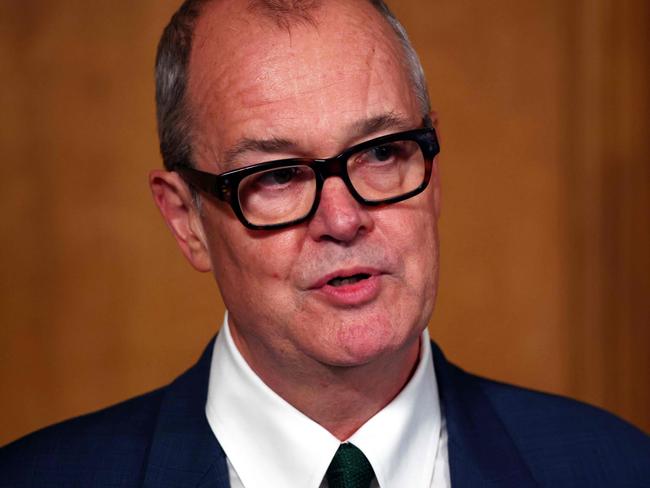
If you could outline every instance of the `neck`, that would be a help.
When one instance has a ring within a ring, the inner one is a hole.
[[[346,367],[328,365],[312,361],[301,362],[293,361],[274,362],[269,368],[258,358],[271,357],[264,354],[252,354],[250,346],[238,336],[235,330],[231,329],[234,342],[247,363],[266,384],[287,402],[326,429],[342,442],[347,439],[372,417],[394,399],[408,382],[417,366],[419,357],[420,337],[416,338],[397,351],[389,351],[365,364]]]

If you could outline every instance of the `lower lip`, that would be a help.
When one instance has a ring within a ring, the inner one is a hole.
[[[333,286],[326,284],[317,291],[328,300],[327,301],[334,305],[345,306],[353,306],[365,304],[375,299],[379,294],[381,290],[381,275],[373,275],[368,278],[361,280],[353,284],[349,284],[338,286]]]

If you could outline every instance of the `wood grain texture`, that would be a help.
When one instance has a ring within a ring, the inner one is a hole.
[[[424,62],[433,104],[441,118],[443,207],[441,289],[430,331],[453,360],[475,372],[543,390],[570,395],[601,405],[650,430],[650,225],[650,151],[649,142],[650,28],[647,2],[636,0],[494,2],[401,0],[393,2]],[[174,0],[98,1],[11,0],[0,3],[0,140],[4,171],[0,183],[3,251],[0,262],[0,445],[46,424],[113,403],[167,382],[193,362],[221,322],[223,306],[212,277],[198,274],[185,263],[153,205],[146,183],[147,170],[159,166],[154,116],[152,66],[158,36],[178,2]]]

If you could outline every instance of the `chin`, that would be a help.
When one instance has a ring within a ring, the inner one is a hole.
[[[344,321],[335,327],[329,340],[332,354],[329,363],[336,366],[349,367],[367,364],[408,347],[412,341],[412,335],[419,336],[419,332],[409,333],[404,330],[396,330],[393,321],[384,317],[371,319]]]

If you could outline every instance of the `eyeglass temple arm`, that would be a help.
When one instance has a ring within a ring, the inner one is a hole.
[[[184,180],[196,189],[209,193],[222,200],[228,202],[231,200],[231,191],[227,180],[225,180],[219,176],[197,170],[188,166],[179,166],[173,169],[182,176]]]

